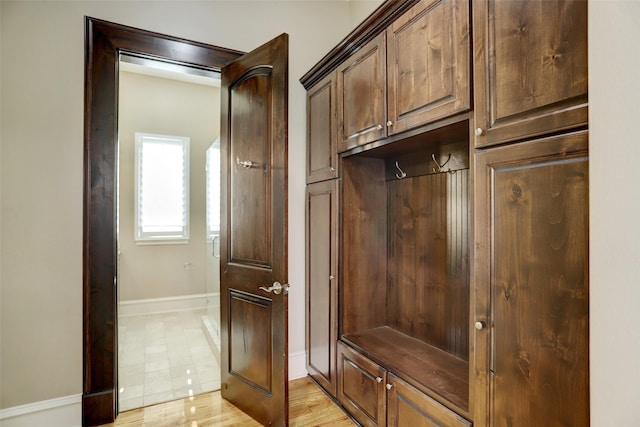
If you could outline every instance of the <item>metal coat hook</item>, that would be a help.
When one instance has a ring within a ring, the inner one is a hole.
[[[407,175],[399,166],[398,161],[395,161],[395,166],[399,172],[400,173],[396,173],[395,175],[397,179],[402,179],[406,177]]]
[[[255,164],[252,161],[248,160],[241,161],[239,157],[237,157],[236,162],[239,165],[245,168],[250,168],[256,165]]]
[[[433,173],[443,173],[447,172],[454,173],[451,170],[447,171],[444,170],[444,166],[448,164],[448,163],[451,159],[451,154],[448,155],[447,159],[443,164],[439,164],[439,163],[436,159],[435,154],[432,154],[431,157],[434,163],[436,164],[437,168],[432,168]]]

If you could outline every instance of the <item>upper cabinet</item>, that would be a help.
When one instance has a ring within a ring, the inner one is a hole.
[[[337,75],[338,105],[337,105],[339,145],[339,151],[344,151],[379,139],[385,136],[386,116],[386,51],[385,34],[382,33],[368,43],[338,68]]]
[[[474,0],[474,78],[475,146],[479,148],[557,132],[587,125],[588,120],[587,41],[587,1],[571,1],[521,0],[510,1]]]
[[[335,72],[332,72],[310,90],[307,94],[307,183],[317,182],[338,177],[336,111],[336,89]]]
[[[470,57],[469,2],[456,0],[443,1],[423,0],[394,22],[387,30],[388,110],[388,131],[390,135],[470,109]]]
[[[386,29],[338,66],[337,78],[338,151],[342,152],[367,143],[433,122],[470,109],[470,54],[469,3],[463,0],[421,0],[389,25]]]

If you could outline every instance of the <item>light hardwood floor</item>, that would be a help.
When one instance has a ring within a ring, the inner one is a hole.
[[[257,422],[223,399],[219,391],[216,391],[169,402],[132,410],[121,413],[114,423],[104,425],[103,427],[170,427],[177,426],[194,427],[217,426],[261,426]],[[300,427],[307,426],[323,426],[352,427],[356,425],[346,416],[344,412],[327,397],[322,390],[307,378],[303,378],[289,382],[289,398],[290,426]]]

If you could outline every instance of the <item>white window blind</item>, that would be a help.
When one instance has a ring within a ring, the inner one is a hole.
[[[136,133],[135,156],[136,181],[135,186],[135,239],[139,241],[184,240],[189,238],[189,137],[157,135],[141,133]]]

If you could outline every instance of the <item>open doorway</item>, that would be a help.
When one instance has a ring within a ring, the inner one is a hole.
[[[121,53],[119,69],[118,126],[118,216],[117,220],[118,318],[118,399],[122,411],[220,389],[219,271],[220,189],[220,72],[194,68]]]

